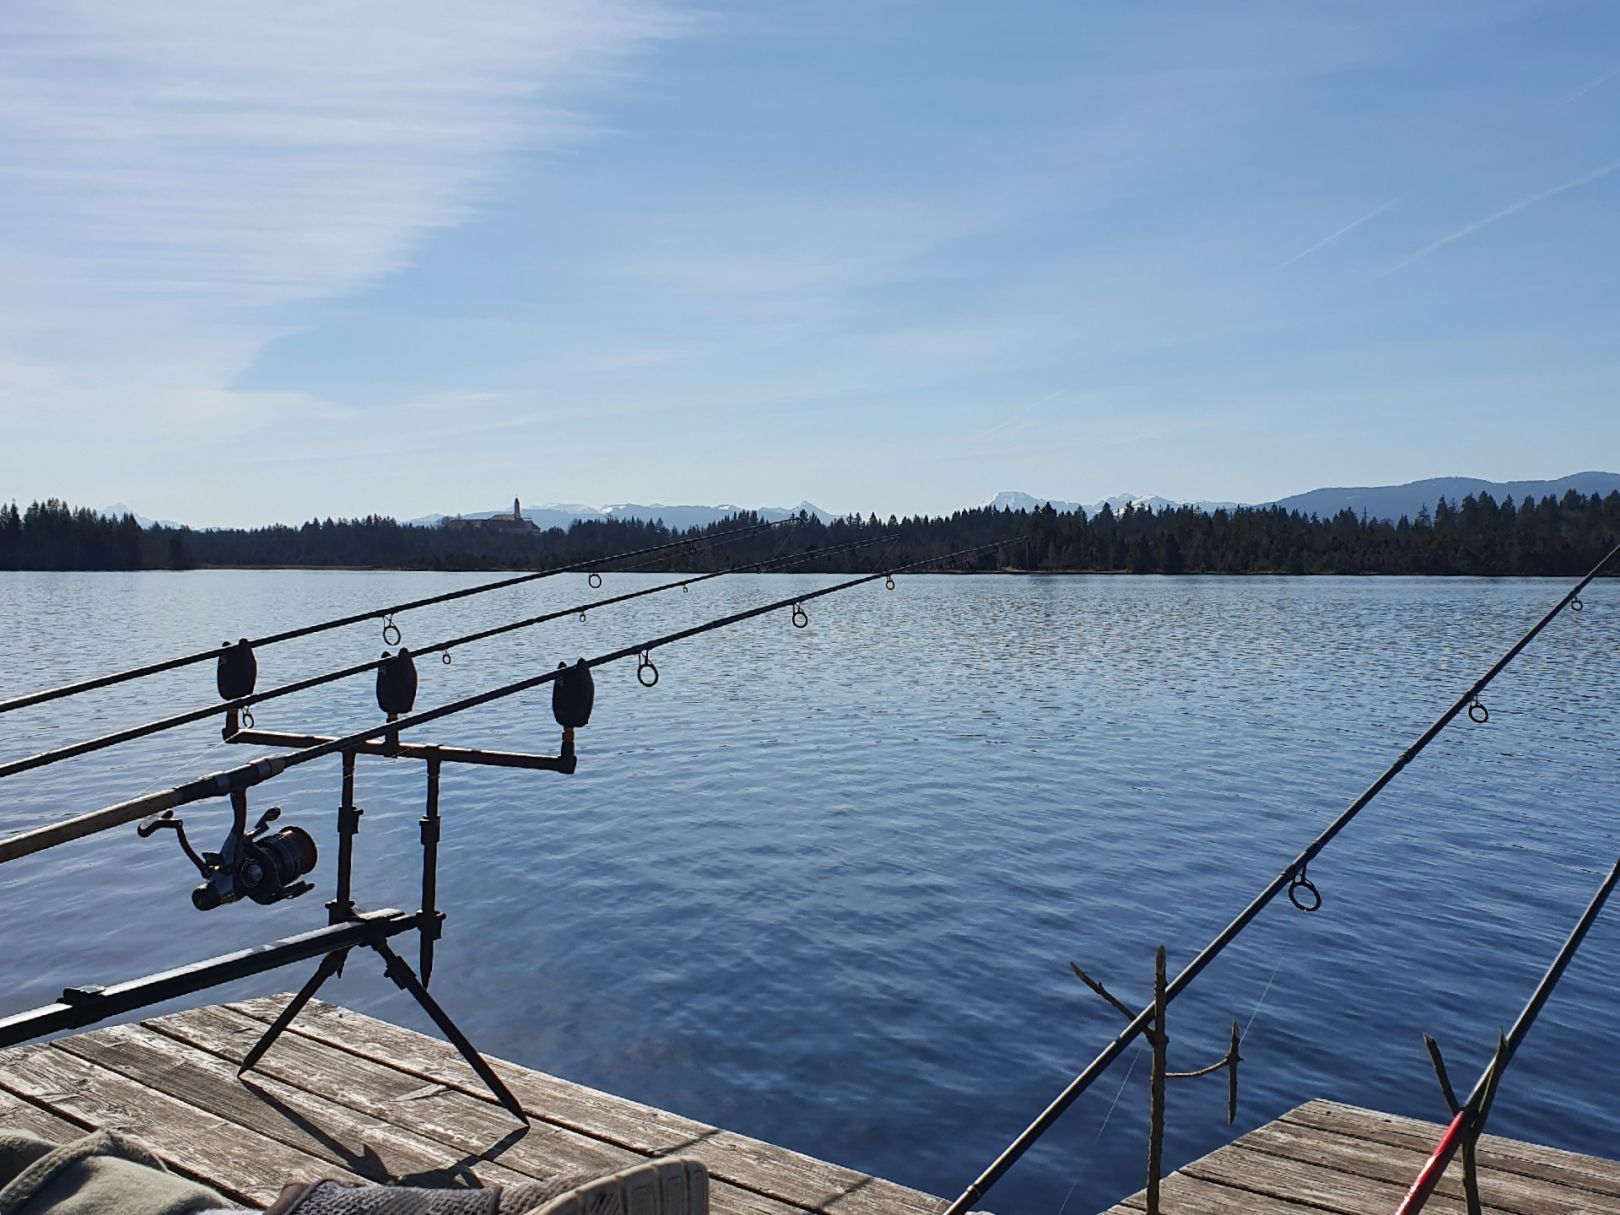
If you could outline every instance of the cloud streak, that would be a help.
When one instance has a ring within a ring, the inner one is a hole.
[[[1390,199],[1376,207],[1305,249],[1289,257],[1274,268],[1274,273],[1282,270],[1309,256],[1369,221],[1392,206],[1396,200]]]
[[[1602,180],[1620,170],[1620,159],[1584,175],[1531,194],[1501,209],[1435,240],[1386,270],[1384,274],[1393,274],[1411,265],[1445,246],[1464,239],[1483,229],[1559,195]]]
[[[997,424],[990,427],[980,433],[979,437],[984,438],[1026,418],[1041,407],[1063,395],[1063,390],[1055,390],[1032,402]]]
[[[1565,97],[1557,104],[1561,106],[1568,105],[1603,85],[1620,74],[1620,64],[1616,64],[1593,78]]]

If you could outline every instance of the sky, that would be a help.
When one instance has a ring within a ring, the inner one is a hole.
[[[203,525],[489,510],[508,502],[818,504],[833,511],[945,512],[1011,489],[1080,502],[1118,493],[1259,502],[1325,485],[1385,484],[1447,474],[1523,480],[1620,465],[1620,5],[1539,0],[1169,3],[882,0],[681,4],[656,0],[353,0],[251,4],[230,0],[10,0],[0,8],[0,500],[57,497]]]

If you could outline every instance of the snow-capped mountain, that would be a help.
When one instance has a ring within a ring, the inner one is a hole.
[[[1078,503],[1057,499],[1040,498],[1020,491],[1000,491],[983,505],[997,510],[1014,511],[1032,511],[1040,509],[1049,503],[1058,513],[1071,513],[1082,506]]]
[[[581,504],[550,503],[535,507],[522,507],[522,515],[542,528],[567,528],[577,521],[599,521],[611,519],[661,522],[674,531],[709,525],[733,516],[747,508],[735,504],[691,505],[616,503],[598,508]],[[836,516],[811,503],[803,502],[792,508],[770,507],[753,508],[762,519],[774,522],[805,511],[824,522],[831,522]],[[450,516],[438,514],[407,520],[408,524],[418,526],[437,526]],[[458,517],[465,519],[481,519],[511,512],[504,509],[478,512],[463,512]]]
[[[127,515],[133,516],[140,527],[146,529],[156,526],[162,526],[166,528],[179,528],[184,525],[168,520],[155,520],[136,513],[125,504],[120,502],[109,505],[98,509],[96,513],[105,518],[117,520]]]

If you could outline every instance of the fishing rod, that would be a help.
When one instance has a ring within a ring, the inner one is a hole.
[[[249,651],[371,620],[383,619],[385,644],[398,644],[399,636],[392,617],[403,612],[491,592],[569,572],[590,571],[594,587],[601,585],[597,567],[635,557],[653,555],[710,541],[739,538],[798,522],[796,515],[784,519],[584,560],[556,567],[319,622],[238,643]],[[0,701],[0,714],[149,676],[221,657],[217,648],[180,656]]]
[[[1480,1133],[1502,1075],[1591,927],[1620,877],[1620,864],[1618,860],[1587,906],[1512,1027],[1500,1041],[1495,1057],[1482,1073],[1468,1099],[1457,1112],[1399,1206],[1396,1215],[1418,1215],[1456,1152]]]
[[[226,738],[235,732],[236,715],[253,705],[362,674],[398,660],[385,654],[382,658],[323,673],[260,692],[243,695],[80,742],[0,763],[0,779],[189,724],[223,713],[227,714]],[[888,535],[736,565],[715,571],[553,611],[477,631],[406,651],[411,658],[439,652],[448,666],[453,648],[578,614],[582,620],[589,611],[680,588],[684,590],[705,581],[740,572],[756,572],[852,550],[895,539]]]
[[[268,757],[38,828],[0,839],[0,864],[171,809],[204,800],[242,793],[290,768],[341,752],[355,751],[367,742],[385,737],[569,677],[572,672],[586,671],[633,657],[637,659],[637,679],[649,688],[658,682],[658,672],[650,657],[653,650],[787,608],[795,628],[808,627],[808,617],[803,604],[881,579],[892,589],[894,575],[1000,548],[1005,542],[996,542],[919,560],[750,608],[663,635],[511,683],[282,755]]]
[[[1286,888],[1290,902],[1304,912],[1320,908],[1322,896],[1307,875],[1308,865],[1367,805],[1460,714],[1467,710],[1471,719],[1482,724],[1489,716],[1478,696],[1564,608],[1580,611],[1580,594],[1620,552],[1620,545],[1615,546],[1419,736],[1396,760],[1248,904],[1166,987],[1166,1002],[1174,999]],[[962,1215],[988,1191],[1097,1079],[1151,1024],[1154,1008],[1150,1005],[1137,1014],[1090,1064],[1074,1078],[1040,1114],[940,1215]]]

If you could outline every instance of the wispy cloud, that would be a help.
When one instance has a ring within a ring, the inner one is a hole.
[[[60,435],[65,415],[115,437],[149,435],[158,427],[189,427],[219,437],[274,409],[315,408],[312,402],[233,391],[231,386],[271,340],[299,324],[289,305],[344,296],[406,266],[429,232],[460,222],[476,209],[513,154],[555,149],[592,131],[584,112],[596,90],[621,78],[633,53],[684,28],[657,0],[502,0],[247,4],[168,0],[160,4],[12,0],[0,14],[0,411],[53,411]],[[13,487],[38,484],[37,451],[8,443],[0,473]]]
[[[1616,64],[1588,81],[1560,101],[1558,105],[1567,105],[1598,88],[1620,75],[1620,64]]]
[[[1465,238],[1491,225],[1528,209],[1556,196],[1601,180],[1620,170],[1620,159],[1584,175],[1536,192],[1438,239],[1423,247],[1405,259],[1390,267],[1385,273],[1391,274],[1403,269],[1443,247]]]
[[[1273,272],[1279,271],[1307,257],[1377,216],[1393,205],[1396,200],[1390,199],[1350,222],[1314,244],[1296,253],[1277,265]]]

